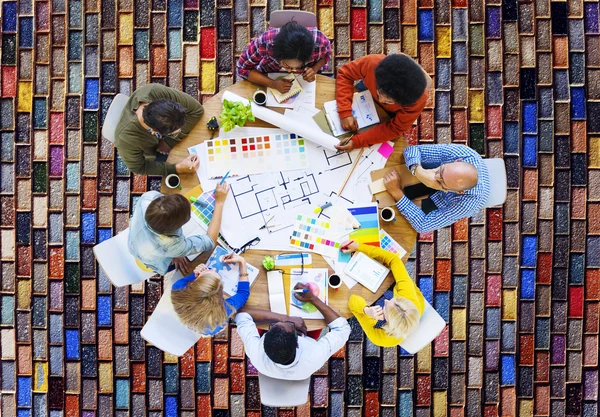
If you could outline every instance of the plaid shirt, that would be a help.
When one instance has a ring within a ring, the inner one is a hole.
[[[484,207],[490,194],[490,181],[487,168],[480,155],[468,146],[455,144],[440,144],[436,145],[429,145],[411,146],[403,150],[407,168],[417,164],[427,169],[436,168],[444,164],[453,162],[460,158],[464,161],[475,166],[478,172],[478,182],[476,186],[462,194],[451,192],[438,191],[430,196],[438,209],[426,214],[404,195],[396,204],[398,210],[411,224],[416,231],[420,233],[437,230],[450,225],[461,219],[471,217]]]
[[[247,80],[250,70],[255,69],[263,73],[280,72],[286,72],[274,56],[273,49],[274,39],[279,32],[280,28],[274,28],[265,32],[251,41],[240,57],[236,65],[238,76]],[[314,40],[314,46],[313,53],[310,59],[306,64],[309,66],[315,66],[316,62],[324,58],[326,62],[322,69],[328,69],[328,64],[331,58],[332,52],[330,41],[322,32],[315,28],[307,28],[313,34]]]

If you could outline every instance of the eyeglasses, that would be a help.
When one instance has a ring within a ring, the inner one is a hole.
[[[302,64],[302,66],[297,68],[295,67],[290,66],[284,63],[284,61],[280,61],[280,65],[285,69],[289,71],[296,72],[302,72],[306,66],[306,64]]]
[[[255,237],[255,238],[248,242],[238,249],[234,249],[234,252],[239,255],[243,254],[244,253],[252,247],[256,245],[260,242],[261,239],[259,237]]]
[[[153,135],[158,139],[160,140],[164,138],[176,139],[177,137],[181,132],[181,128],[175,131],[165,135],[161,134],[161,133],[150,128],[151,129],[147,129],[148,133],[152,134]]]

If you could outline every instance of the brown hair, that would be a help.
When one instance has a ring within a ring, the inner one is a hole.
[[[207,330],[213,330],[220,325],[226,323],[228,317],[225,309],[223,297],[223,289],[221,277],[215,271],[207,271],[200,275],[193,281],[188,283],[186,287],[181,290],[171,291],[171,300],[175,311],[183,324],[200,332],[204,332]],[[235,309],[230,306],[230,308],[235,314]]]
[[[189,202],[183,195],[177,194],[168,194],[155,199],[148,205],[145,215],[145,220],[149,227],[156,232],[162,234],[173,232],[181,227],[190,220],[191,214],[191,207]]]

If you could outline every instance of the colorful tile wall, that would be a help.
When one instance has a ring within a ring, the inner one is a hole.
[[[179,416],[331,416],[597,415],[600,278],[600,14],[597,2],[442,0],[199,0],[69,0],[6,0],[1,7],[2,46],[0,50],[0,384],[2,395],[0,414],[8,416]],[[116,92],[128,93],[149,82],[159,82],[182,90],[203,101],[235,82],[234,66],[248,41],[268,27],[268,12],[283,8],[298,8],[316,13],[320,29],[333,40],[334,56],[328,74],[333,75],[338,67],[367,53],[405,53],[417,59],[434,80],[435,91],[415,127],[405,137],[409,143],[465,143],[487,157],[504,157],[509,187],[506,204],[439,231],[421,235],[407,266],[429,301],[449,324],[446,330],[428,347],[414,357],[397,348],[378,348],[366,340],[354,320],[351,340],[313,379],[309,405],[290,410],[277,410],[259,405],[257,371],[245,357],[235,329],[201,341],[179,360],[145,344],[139,332],[158,302],[161,289],[154,283],[116,290],[95,265],[91,247],[126,228],[135,199],[144,191],[160,189],[160,178],[131,175],[109,142],[99,136],[104,116]]]

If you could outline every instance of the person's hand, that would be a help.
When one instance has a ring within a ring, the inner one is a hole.
[[[293,322],[297,331],[298,332],[306,336],[308,330],[304,321],[301,317],[290,317],[286,320]]]
[[[436,175],[439,168],[429,169],[425,169],[420,166],[418,166],[415,171],[415,177],[422,183],[428,187],[433,189],[440,190],[443,188],[437,179],[436,180]]]
[[[315,81],[316,77],[316,74],[312,67],[306,67],[303,72],[302,75],[303,79],[308,82],[312,82]]]
[[[354,241],[346,248],[341,250],[344,253],[352,253],[357,251],[359,246],[359,243],[355,241]],[[344,247],[350,241],[347,241],[343,243],[342,242],[341,247]]]
[[[341,120],[341,125],[344,130],[354,132],[358,130],[358,123],[355,117],[353,116],[349,116],[342,119]]]
[[[223,258],[223,262],[229,264],[233,264],[237,263],[244,264],[246,263],[245,259],[242,256],[233,254],[234,255],[225,255]]]
[[[194,273],[196,277],[197,277],[203,274],[209,270],[209,268],[204,264],[200,264],[194,269]]]
[[[396,202],[400,200],[404,195],[401,186],[400,177],[396,170],[391,171],[391,172],[384,176],[384,184],[389,194],[394,198]]]
[[[335,147],[338,151],[351,152],[354,148],[353,140],[351,139],[348,141],[343,145],[334,145]],[[345,142],[340,142],[343,143]]]
[[[295,298],[302,302],[314,302],[317,297],[310,289],[308,286],[302,283],[297,283],[295,287],[294,286],[294,290],[307,290],[307,292],[299,293],[295,292],[292,294],[296,297]]]
[[[273,80],[271,88],[277,89],[280,93],[284,94],[290,91],[292,85],[292,81],[287,79],[276,79],[278,80]]]
[[[171,149],[171,148],[166,142],[164,139],[160,139],[158,144],[157,151],[159,153],[163,154],[168,155]]]
[[[375,305],[376,306],[369,307],[365,307],[364,309],[364,313],[368,316],[373,318],[377,320],[384,320],[385,318],[382,307]]]
[[[196,171],[200,164],[199,158],[195,155],[190,155],[182,161],[176,165],[176,169],[177,173],[183,174],[188,173],[192,173]]]
[[[219,204],[223,204],[225,201],[230,188],[229,184],[226,182],[221,183],[223,184],[218,184],[216,187],[215,198],[215,202]]]
[[[183,256],[185,257],[178,257],[173,259],[173,263],[177,269],[181,270],[181,271],[184,275],[188,275],[192,273],[192,269],[191,264],[187,257]]]

